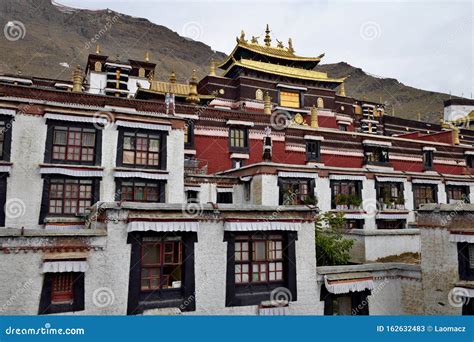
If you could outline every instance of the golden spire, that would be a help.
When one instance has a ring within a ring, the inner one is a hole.
[[[293,47],[292,40],[293,39],[289,38],[288,43],[288,50],[290,53],[294,53],[295,51]]]
[[[317,109],[315,105],[314,104],[311,108],[311,127],[314,128],[318,128],[318,116]]]
[[[100,53],[100,44],[96,44],[96,52],[95,52],[98,56]]]
[[[270,47],[271,39],[270,34],[269,25],[267,24],[265,32],[266,33],[265,36],[264,41],[266,46],[269,47]]]
[[[337,95],[342,96],[346,97],[345,87],[345,83],[343,81],[339,87],[339,92],[338,92],[339,94]]]
[[[246,43],[245,37],[245,33],[244,30],[241,30],[241,32],[240,37],[237,37],[237,43]]]
[[[189,93],[187,98],[186,99],[187,102],[194,104],[198,104],[200,100],[198,95],[197,88],[197,81],[196,70],[194,69],[193,71],[191,80],[189,82]]]
[[[455,145],[459,145],[460,143],[459,132],[459,128],[455,126],[452,126],[452,130],[453,144]]]
[[[214,59],[212,58],[211,57],[210,65],[209,76],[216,76],[216,63]]]
[[[169,78],[169,82],[172,83],[176,83],[177,81],[176,75],[174,71],[172,71]]]
[[[83,78],[81,67],[80,68],[79,64],[73,72],[73,87],[72,91],[75,92],[82,92],[82,88]]]
[[[264,99],[264,114],[271,115],[271,100],[270,96],[268,92],[265,92]]]
[[[421,113],[419,112],[418,111],[417,116],[418,121],[421,121]]]
[[[146,51],[145,56],[145,61],[148,62],[149,62],[150,58],[149,60],[149,53],[150,52]]]

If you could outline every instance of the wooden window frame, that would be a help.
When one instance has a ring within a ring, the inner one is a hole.
[[[331,207],[332,209],[336,209],[336,204],[335,200],[337,195],[339,194],[350,195],[354,195],[358,197],[360,199],[362,199],[362,188],[363,186],[362,181],[358,180],[331,180],[330,182],[331,196]],[[341,191],[336,191],[339,190],[337,189],[342,190],[343,184],[347,184],[348,186],[349,191],[347,192],[349,193],[344,193]],[[349,190],[353,188],[355,190],[353,191]]]
[[[470,203],[469,199],[470,191],[470,187],[468,186],[456,185],[446,185],[446,192],[448,205],[450,203],[455,203],[457,202],[452,202],[453,200],[457,201],[462,200],[460,201],[464,201],[464,203]],[[453,194],[456,192],[461,194],[461,198],[457,199],[453,198]]]
[[[474,281],[474,267],[471,268],[469,255],[470,253],[469,249],[469,245],[473,245],[471,243],[463,242],[457,243],[458,257],[458,262],[459,280]]]
[[[99,166],[101,165],[102,145],[102,130],[96,128],[93,124],[83,123],[74,123],[48,119],[47,122],[48,128],[44,161],[46,163],[50,163],[72,165],[90,165]],[[67,157],[68,149],[73,147],[69,143],[69,133],[71,129],[76,129],[80,130],[81,136],[81,144],[84,133],[95,133],[94,147],[85,147],[81,145],[74,145],[74,147],[80,147],[80,156],[82,156],[82,148],[90,148],[93,150],[92,155],[93,156],[92,160],[68,160]],[[66,128],[67,132],[66,143],[65,145],[57,145],[54,143],[55,133],[59,127]],[[65,147],[65,159],[54,159],[54,146],[61,146]],[[89,130],[92,132],[84,132],[84,130]]]
[[[389,149],[388,147],[380,146],[364,146],[364,163],[367,165],[380,165],[385,166],[389,165]],[[373,159],[369,156],[375,156],[375,159]],[[386,158],[384,158],[384,153],[386,154]]]
[[[418,209],[421,204],[433,203],[437,203],[438,201],[438,193],[437,195],[438,190],[438,186],[435,184],[413,184],[412,187],[414,206],[415,210]],[[427,199],[426,194],[426,188],[431,188],[431,190],[433,194],[433,202],[420,202],[418,197],[417,196],[417,190],[420,190],[424,188],[425,190],[425,195],[422,199]]]
[[[14,117],[9,116],[5,115],[0,115],[0,136],[3,136],[2,146],[0,146],[0,160],[10,162],[11,154],[12,128],[13,125]]]
[[[305,198],[315,197],[314,191],[315,185],[315,180],[311,178],[278,178],[279,194],[279,205],[300,205],[305,204]],[[285,193],[290,187],[294,189],[297,185],[298,189],[298,193],[295,192],[295,197],[289,203],[285,197]],[[306,192],[302,192],[301,190],[304,185],[306,188]]]
[[[234,199],[233,192],[217,192],[216,201],[216,203],[227,204],[232,204]],[[230,202],[228,197],[228,196],[230,196]]]
[[[152,180],[137,178],[116,178],[116,194],[115,199],[116,201],[125,202],[148,203],[165,203],[165,199],[166,195],[165,192],[166,186],[166,182],[161,180]],[[145,197],[146,195],[146,188],[150,187],[150,185],[156,185],[158,188],[158,199],[155,201],[145,199],[143,200],[135,200],[135,194],[137,186],[137,183],[145,183]],[[131,183],[133,188],[132,192],[133,200],[123,199],[124,192],[123,187],[125,186],[124,183]]]
[[[386,219],[377,219],[376,222],[377,229],[383,230],[398,229],[404,229],[406,226],[406,220],[404,219],[392,219],[394,220]]]
[[[255,305],[261,304],[262,301],[268,301],[271,291],[279,287],[285,287],[291,294],[291,301],[297,301],[296,258],[296,248],[297,232],[267,231],[269,232],[224,232],[224,241],[227,242],[227,265],[226,288],[226,307],[238,306]],[[259,236],[264,239],[269,236],[276,235],[281,235],[283,238],[282,242],[283,270],[283,279],[280,281],[269,281],[267,275],[267,281],[263,282],[236,283],[235,270],[236,261],[235,258],[235,243],[241,235],[247,236],[251,236],[255,239]]]
[[[321,160],[321,142],[319,141],[309,140],[311,141],[306,141],[306,161],[309,162],[320,162]]]
[[[185,149],[194,149],[195,145],[194,129],[195,125],[193,120],[187,120],[185,127],[185,137],[187,136],[188,141],[184,144]]]
[[[247,153],[249,152],[249,135],[248,128],[244,126],[233,126],[229,128],[228,143],[228,147],[230,152],[234,152]],[[241,141],[243,146],[235,146],[235,140],[236,142],[235,133],[234,135],[234,139],[232,136],[234,132],[238,131],[242,133],[242,138],[239,137],[238,140]]]
[[[197,234],[192,232],[132,232],[128,234],[127,243],[131,244],[131,249],[127,313],[129,315],[141,314],[144,310],[173,307],[178,308],[182,311],[194,311],[196,299],[195,297],[194,252],[194,245],[197,241]],[[141,286],[141,271],[142,245],[151,242],[157,242],[170,241],[172,240],[180,240],[182,248],[181,279],[181,287],[177,288],[164,288],[151,291],[148,290],[142,291]]]
[[[120,127],[119,129],[118,142],[116,165],[120,167],[144,169],[162,170],[166,170],[167,150],[167,132],[163,131],[152,130],[136,129],[132,129]],[[136,142],[137,135],[146,135],[148,151],[140,151],[147,153],[147,164],[145,165],[136,163],[136,158],[137,148],[135,142],[135,148],[128,151],[134,151],[134,163],[124,163],[123,155],[125,150],[124,149],[124,141],[126,135],[133,135]],[[159,152],[150,152],[153,153],[158,153],[158,165],[148,165],[148,158],[150,143],[149,145],[150,136],[159,136]]]
[[[51,186],[52,180],[63,180],[64,185],[66,180],[87,180],[92,181],[91,186],[91,205],[95,204],[100,198],[100,178],[83,178],[66,176],[54,175],[44,175],[43,178],[43,190],[40,213],[39,224],[44,224],[45,218],[48,217],[60,217],[81,216],[84,214],[76,213],[64,213],[64,203],[63,201],[62,213],[50,213],[50,200]],[[63,199],[66,195],[63,194]],[[64,194],[64,186],[63,188],[63,192]]]
[[[85,309],[84,302],[84,273],[80,272],[68,272],[72,278],[72,301],[56,302],[53,301],[54,287],[55,278],[65,274],[63,273],[45,273],[44,276],[41,294],[38,314],[50,314],[82,311]]]
[[[423,151],[423,162],[424,170],[433,170],[434,168],[434,151],[430,150],[425,150],[427,151]]]
[[[381,204],[386,202],[387,200],[390,201],[396,202],[399,196],[403,197],[404,199],[404,183],[400,182],[376,182],[376,191],[377,201]],[[393,196],[393,188],[395,188],[398,193],[398,196],[396,197]],[[388,187],[390,188],[389,193],[391,194],[387,195],[385,189],[385,188],[389,188]]]

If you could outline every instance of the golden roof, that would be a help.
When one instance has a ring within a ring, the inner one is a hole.
[[[245,42],[239,42],[236,46],[226,59],[217,66],[221,68],[229,62],[233,57],[238,48],[244,48],[253,52],[267,56],[286,59],[286,60],[308,62],[319,62],[325,56],[322,54],[317,57],[304,57],[295,55],[293,51],[288,48],[284,47],[262,46],[257,43]]]
[[[175,83],[163,81],[159,81],[151,80],[149,90],[154,92],[163,93],[167,93],[169,92],[179,96],[187,96],[189,93],[189,85],[187,84]]]
[[[238,61],[234,59],[229,68],[225,71],[223,76],[225,76],[234,65],[239,66],[258,71],[261,71],[277,75],[303,79],[308,80],[314,80],[326,82],[341,83],[346,79],[344,78],[329,78],[326,73],[310,70],[280,65],[257,61],[246,59],[242,59]]]

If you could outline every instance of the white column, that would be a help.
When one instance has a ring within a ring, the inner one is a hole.
[[[362,182],[362,191],[363,209],[367,212],[367,216],[364,223],[364,229],[377,229],[375,216],[377,209],[381,207],[377,203],[375,184],[375,179],[367,179]]]
[[[102,131],[102,158],[101,165],[104,169],[104,175],[101,182],[100,193],[100,201],[115,201],[116,186],[115,181],[113,174],[116,165],[116,161],[118,142],[118,131],[114,125],[107,125]]]
[[[438,199],[438,203],[447,203],[447,196],[445,186],[445,184],[438,184],[437,189],[438,187],[438,193],[437,195]]]
[[[414,197],[412,183],[405,180],[404,185],[404,189],[405,207],[409,212],[407,222],[414,222],[415,220],[414,205]]]
[[[167,139],[167,169],[169,173],[166,189],[166,203],[183,203],[185,199],[184,196],[184,131],[181,129],[174,129],[169,132]]]
[[[315,195],[318,200],[318,206],[321,212],[326,212],[331,210],[331,199],[332,201],[331,194],[330,181],[328,177],[326,177],[322,178],[318,177],[315,182]]]

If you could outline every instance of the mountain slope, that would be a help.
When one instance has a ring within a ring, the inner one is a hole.
[[[151,61],[157,62],[156,78],[166,79],[171,71],[176,71],[179,81],[186,81],[190,76],[193,68],[198,71],[198,75],[203,76],[207,72],[210,59],[222,60],[225,56],[222,52],[214,52],[208,45],[182,37],[163,26],[154,24],[145,19],[133,17],[108,10],[94,11],[73,9],[58,5],[52,4],[50,0],[0,0],[0,28],[4,28],[9,21],[20,21],[24,26],[25,30],[23,39],[11,41],[0,35],[0,72],[9,73],[20,72],[25,75],[62,79],[71,79],[71,67],[85,64],[88,54],[95,52],[96,44],[92,39],[96,39],[102,48],[100,53],[123,59],[134,59],[143,60],[146,51],[150,51]],[[348,96],[375,101],[381,100],[387,104],[389,114],[394,106],[394,115],[416,119],[420,112],[423,120],[437,122],[443,110],[443,101],[450,96],[446,94],[430,92],[406,86],[394,79],[373,77],[358,68],[342,63],[321,65],[317,68],[334,77],[351,75],[346,83],[346,92]]]

